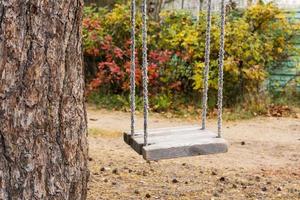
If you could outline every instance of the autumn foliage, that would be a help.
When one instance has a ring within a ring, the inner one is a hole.
[[[256,5],[244,10],[231,10],[227,16],[226,32],[225,77],[225,100],[228,104],[236,102],[251,94],[259,94],[268,75],[269,68],[286,59],[294,50],[291,43],[294,33],[299,27],[290,23],[281,10],[271,4],[266,5]],[[160,94],[158,101],[165,101],[164,106],[170,106],[178,96],[186,98],[199,98],[202,88],[202,77],[204,65],[204,57],[206,18],[205,13],[200,13],[199,23],[188,13],[177,11],[161,13],[161,22],[149,21],[149,79],[150,97],[155,99]],[[95,92],[105,94],[115,94],[127,96],[130,89],[130,25],[130,10],[128,5],[116,5],[112,11],[90,7],[86,7],[83,25],[84,54],[86,63],[88,93]],[[210,76],[210,96],[214,96],[217,89],[217,72],[219,41],[219,15],[213,15]],[[136,82],[138,94],[141,94],[141,65],[142,61],[141,54],[141,17],[138,13],[137,20]]]

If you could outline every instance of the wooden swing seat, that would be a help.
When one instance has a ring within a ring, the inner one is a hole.
[[[222,153],[226,153],[228,150],[228,145],[227,141],[221,138],[217,138],[217,134],[207,130],[203,130],[198,126],[187,126],[183,127],[176,127],[153,129],[148,130],[148,141],[149,145],[144,146],[144,135],[143,131],[137,131],[133,137],[132,137],[130,133],[124,133],[124,141],[134,149],[138,154],[142,155],[144,159],[149,161],[175,158],[193,156],[215,154]]]

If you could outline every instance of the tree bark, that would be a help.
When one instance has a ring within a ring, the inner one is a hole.
[[[87,162],[88,151],[87,142],[87,126],[84,99],[84,85],[81,40],[81,28],[83,0],[0,0],[0,146],[0,200],[21,199],[27,200],[36,199],[86,199],[88,175]]]
[[[148,11],[147,11],[149,18],[155,20],[155,21],[159,21],[160,19],[160,15],[159,17],[162,8],[163,0],[149,0],[147,3],[147,5]]]

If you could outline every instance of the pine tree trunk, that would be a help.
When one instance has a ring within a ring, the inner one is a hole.
[[[84,99],[84,86],[81,41],[81,28],[83,0],[0,0],[0,113],[0,199],[22,199],[26,200],[37,199],[68,199],[72,200],[81,199],[86,199],[88,174],[87,163],[87,126]]]

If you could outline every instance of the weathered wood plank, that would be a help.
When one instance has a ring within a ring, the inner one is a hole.
[[[180,132],[183,134],[188,130],[197,130],[201,128],[197,125],[193,126],[189,126],[173,127],[162,128],[152,129],[149,130],[149,136],[150,134],[152,138],[153,137],[160,135],[164,135],[167,133],[165,132],[172,133]],[[131,138],[131,134],[130,131],[123,133],[123,138],[126,144],[130,145]],[[143,130],[139,130],[135,133],[134,138],[143,138],[144,133]]]
[[[203,130],[198,126],[186,126],[184,127],[174,127],[153,129],[149,130],[149,145],[144,147],[144,140],[142,132],[138,132],[135,136],[131,137],[130,133],[124,133],[124,141],[129,145],[139,154],[143,156],[146,160],[157,160],[174,158],[181,157],[212,154],[220,153],[224,153],[228,151],[228,146],[227,142],[223,139],[217,138],[217,134],[207,130]]]
[[[123,139],[126,144],[130,145],[130,140],[131,136],[130,133],[124,132],[123,135]]]
[[[159,143],[143,147],[142,153],[145,160],[153,160],[170,159],[175,158],[192,156],[205,155],[221,153],[226,153],[228,150],[228,143],[224,139],[218,138],[203,139],[199,138],[190,138],[187,140],[175,140],[168,142]]]
[[[197,130],[184,131],[172,132],[166,132],[163,134],[155,135],[155,136],[150,134],[148,139],[149,145],[176,140],[186,139],[193,138],[213,138],[217,137],[217,134],[208,131],[204,131],[199,129]],[[142,153],[142,149],[144,145],[144,138],[140,137],[132,137],[131,140],[130,144],[134,150],[138,152],[140,154]]]
[[[171,127],[159,128],[153,129],[149,129],[149,133],[153,134],[157,134],[166,133],[166,131],[171,132],[176,132],[184,130],[197,130],[202,128],[198,126],[200,125],[195,125],[193,126],[187,126]],[[137,132],[136,130],[135,136],[143,135],[144,134],[144,130],[138,130]]]
[[[193,130],[202,129],[197,125],[193,126],[188,126],[172,127],[162,128],[150,129],[149,131],[149,135],[151,135],[151,137],[161,134],[166,134],[167,130],[170,134],[170,132],[178,132],[182,130]],[[134,137],[142,137],[143,139],[144,132],[143,130],[139,130],[135,133]],[[128,142],[128,137],[131,137],[131,135],[130,131],[128,131],[124,133],[124,139],[125,141],[125,137]],[[125,142],[127,143],[126,140]]]

